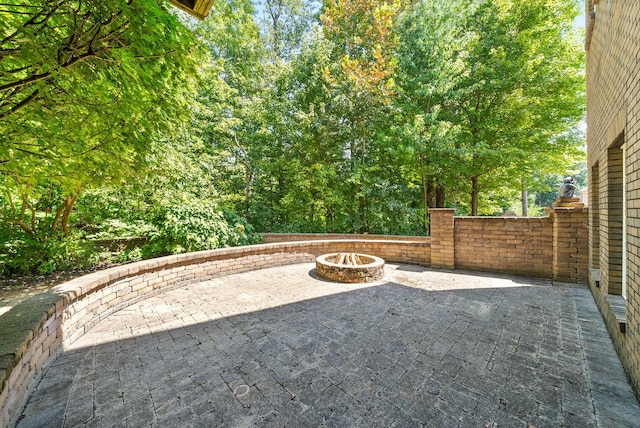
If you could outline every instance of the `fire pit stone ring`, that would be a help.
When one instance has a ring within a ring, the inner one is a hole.
[[[353,253],[334,253],[322,255],[316,258],[316,271],[317,275],[327,280],[344,283],[356,283],[371,282],[379,280],[383,278],[385,261],[378,257],[370,255]]]

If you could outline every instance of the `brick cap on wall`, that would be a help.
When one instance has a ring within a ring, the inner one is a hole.
[[[435,214],[442,213],[455,213],[456,210],[452,208],[429,208],[429,213],[437,213]]]

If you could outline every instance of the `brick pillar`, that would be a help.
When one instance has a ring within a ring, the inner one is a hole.
[[[553,204],[553,208],[546,210],[553,219],[553,280],[568,282],[586,282],[588,277],[589,244],[588,223],[588,210],[576,197],[569,201],[560,199]]]
[[[431,238],[431,267],[441,269],[455,269],[454,242],[454,209],[449,209],[436,208],[429,209]]]

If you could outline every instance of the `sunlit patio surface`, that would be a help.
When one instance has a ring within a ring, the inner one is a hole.
[[[33,392],[17,426],[22,427],[90,426],[227,427],[420,427],[638,427],[640,410],[587,286],[560,284],[547,280],[462,272],[437,271],[413,266],[387,264],[385,279],[369,284],[338,284],[319,279],[312,263],[249,272],[187,286],[155,296],[111,315],[77,341],[51,366]]]

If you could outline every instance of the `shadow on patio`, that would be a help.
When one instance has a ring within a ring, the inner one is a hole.
[[[557,286],[546,280],[438,271],[405,265],[388,265],[386,281],[365,285],[331,284],[312,277],[313,264],[301,264],[229,276],[169,291],[114,313],[75,343],[50,368],[30,398],[19,426],[150,426],[369,426],[491,427],[496,426],[634,426],[640,418],[640,410],[587,287]]]

